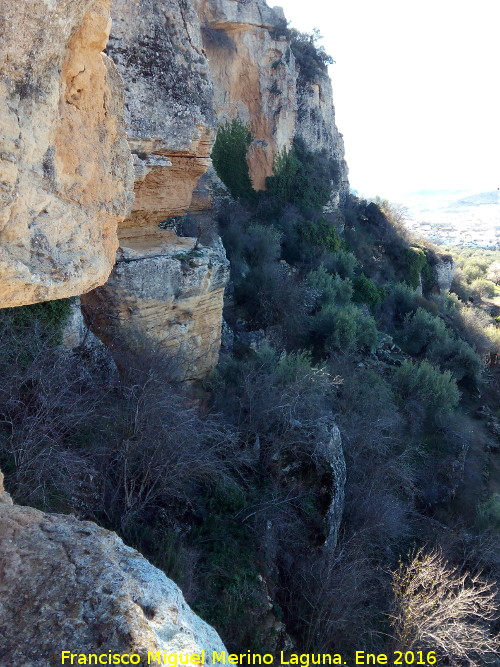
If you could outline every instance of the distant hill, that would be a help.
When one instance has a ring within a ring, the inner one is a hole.
[[[492,205],[499,204],[500,200],[500,191],[496,190],[493,191],[469,195],[452,203],[449,208],[469,206],[473,206]]]

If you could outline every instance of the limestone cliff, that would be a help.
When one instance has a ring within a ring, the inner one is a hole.
[[[215,136],[216,120],[213,112],[210,73],[202,47],[199,21],[190,3],[173,0],[154,2],[150,0],[116,0],[112,10],[114,23],[108,51],[124,79],[128,140],[134,156],[136,170],[135,199],[131,214],[119,227],[120,248],[115,268],[106,286],[84,297],[83,305],[87,320],[99,336],[110,346],[133,346],[135,340],[147,337],[182,355],[184,372],[189,378],[204,377],[217,363],[222,317],[223,294],[228,275],[228,265],[220,240],[213,234],[210,241],[177,236],[175,222],[192,208],[203,208],[206,204],[192,204],[194,191],[200,178],[210,166],[210,154]],[[207,226],[207,216],[193,211],[196,227]]]
[[[143,658],[140,664],[147,664],[147,651],[198,654],[206,650],[207,664],[211,664],[211,652],[225,650],[218,634],[191,611],[177,586],[133,549],[124,545],[117,535],[93,524],[67,516],[45,514],[35,509],[13,505],[5,498],[0,475],[0,624],[2,628],[1,657],[2,664],[42,667],[60,662],[62,650],[80,653],[136,653]]]
[[[272,175],[274,157],[284,149],[289,149],[295,136],[302,138],[311,151],[325,150],[339,164],[340,180],[333,189],[332,198],[334,205],[348,192],[347,169],[342,138],[336,127],[331,85],[327,72],[319,72],[311,79],[303,76],[294,56],[289,35],[283,27],[286,23],[282,8],[277,7],[270,9],[264,0],[245,2],[230,0],[194,0],[202,23],[202,36],[214,85],[214,104],[219,122],[238,117],[250,126],[254,139],[248,154],[250,173],[255,189],[265,189],[265,178]]]
[[[130,203],[131,171],[128,149],[122,127],[122,88],[113,63],[103,53],[110,29],[109,0],[83,0],[76,2],[61,0],[27,0],[21,3],[1,0],[2,38],[0,49],[0,114],[2,121],[0,140],[0,307],[19,305],[80,294],[105,282],[113,265],[117,243],[116,224],[125,217]]]
[[[284,148],[289,148],[295,132],[297,108],[296,71],[294,58],[287,40],[272,37],[272,29],[284,20],[282,12],[270,9],[264,0],[243,3],[230,0],[196,0],[198,13],[201,19],[203,40],[215,89],[214,104],[219,122],[238,117],[250,126],[254,139],[248,158],[251,178],[255,189],[265,189],[265,177],[272,175],[274,156]]]
[[[109,283],[81,299],[87,321],[107,344],[128,345],[137,337],[148,337],[188,356],[186,372],[191,377],[203,377],[216,363],[220,340],[223,293],[229,271],[220,242],[214,234],[200,234],[213,224],[209,179],[204,183],[217,125],[234,116],[249,123],[255,138],[247,154],[254,188],[264,188],[277,152],[290,147],[295,136],[301,137],[311,150],[325,149],[340,167],[341,181],[331,190],[334,209],[348,187],[342,140],[336,128],[329,77],[324,72],[307,81],[295,60],[280,8],[270,9],[264,1],[206,0],[115,0],[111,12],[114,21],[107,56],[102,53],[110,31],[109,0],[89,0],[79,3],[35,0],[13,5],[4,0],[5,34],[0,75],[0,96],[6,128],[1,138],[2,204],[0,223],[0,308],[85,293],[105,282],[115,258],[117,221],[120,248]],[[135,198],[129,215],[132,181],[128,149],[122,130],[123,96],[127,135],[135,166]],[[189,213],[192,237],[179,236],[177,221]]]
[[[281,32],[285,21],[282,10],[269,8],[264,0],[237,2],[230,0],[115,0],[112,10],[113,24],[108,50],[124,81],[127,131],[136,166],[135,199],[130,216],[119,225],[120,252],[108,284],[82,298],[87,322],[108,345],[134,345],[133,341],[147,336],[185,357],[185,373],[191,378],[202,377],[215,366],[220,342],[223,294],[229,271],[220,243],[212,234],[212,242],[200,246],[199,240],[176,235],[179,219],[188,214],[195,229],[207,228],[215,216],[210,211],[210,188],[199,187],[208,168],[217,125],[235,116],[250,125],[254,138],[247,155],[254,188],[265,189],[265,179],[272,174],[274,157],[284,149],[289,149],[295,136],[302,138],[310,151],[324,150],[339,165],[340,181],[333,185],[331,204],[335,209],[348,187],[342,139],[335,125],[330,79],[325,72],[319,72],[313,80],[306,80],[296,64],[288,35]]]

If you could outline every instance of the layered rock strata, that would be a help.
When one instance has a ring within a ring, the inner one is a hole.
[[[215,236],[201,244],[201,230],[211,224],[211,214],[203,210],[211,204],[206,196],[199,195],[198,182],[210,166],[210,155],[215,137],[216,121],[213,111],[210,72],[202,46],[199,20],[191,4],[183,1],[116,0],[112,12],[114,24],[108,50],[124,80],[128,140],[135,160],[135,198],[131,213],[119,228],[120,247],[115,268],[106,286],[85,296],[82,300],[87,322],[106,343],[117,349],[141,344],[145,338],[155,341],[180,358],[184,376],[194,379],[205,376],[216,365],[220,343],[224,286],[228,278],[228,264],[220,240]],[[194,237],[181,237],[176,233],[177,223],[191,210]]]
[[[147,651],[174,653],[200,654],[204,649],[207,664],[211,664],[212,651],[225,650],[217,633],[191,611],[178,587],[134,550],[124,545],[117,535],[92,523],[61,515],[48,515],[32,508],[11,505],[2,494],[0,490],[0,624],[2,628],[1,657],[2,664],[44,667],[49,664],[61,664],[61,651],[84,654],[132,653],[142,656],[141,664],[148,664]]]
[[[229,270],[222,243],[218,240],[210,247],[196,246],[196,239],[178,237],[175,232],[165,233],[165,245],[139,249],[123,246],[119,250],[117,263],[107,284],[84,297],[84,312],[88,322],[120,361],[120,349],[141,348],[148,339],[160,344],[175,359],[180,379],[195,380],[206,376],[217,364],[220,345],[224,291]]]
[[[0,49],[0,113],[2,120],[0,143],[0,307],[13,306],[80,294],[105,282],[113,266],[117,244],[116,224],[126,216],[130,204],[132,177],[130,155],[122,127],[122,87],[114,65],[103,52],[110,31],[109,0],[83,0],[76,2],[61,0],[28,0],[21,2],[1,0],[2,38]]]

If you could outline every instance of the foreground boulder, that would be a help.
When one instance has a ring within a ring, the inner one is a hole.
[[[191,611],[177,586],[133,549],[124,545],[117,535],[93,524],[68,516],[45,514],[35,509],[13,505],[0,493],[0,546],[0,664],[42,667],[61,663],[61,651],[69,651],[82,654],[115,652],[140,654],[143,664],[147,664],[147,651],[198,654],[205,650],[207,664],[211,664],[211,652],[225,650],[217,633]]]

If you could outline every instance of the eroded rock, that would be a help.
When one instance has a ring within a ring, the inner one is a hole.
[[[212,247],[196,246],[196,239],[179,237],[172,231],[164,231],[165,237],[170,242],[159,248],[121,247],[116,266],[107,284],[87,295],[83,300],[86,320],[112,350],[141,348],[146,337],[160,344],[178,359],[181,379],[190,380],[206,376],[216,366],[220,345],[224,289],[229,276],[229,266],[221,241],[217,240]]]
[[[117,242],[117,223],[125,217],[130,205],[132,182],[130,155],[122,126],[122,86],[113,63],[102,53],[108,39],[110,24],[108,0],[83,0],[79,2],[30,0],[20,3],[0,0],[3,23],[0,63],[0,113],[2,120],[0,149],[0,307],[19,305],[80,294],[105,282],[113,266]]]
[[[436,265],[433,267],[436,279],[440,292],[449,292],[451,287],[455,271],[455,264],[452,257],[449,255],[438,255]]]
[[[120,248],[112,275],[105,286],[83,297],[82,301],[87,321],[98,336],[116,351],[124,347],[132,348],[148,339],[160,344],[180,359],[184,375],[193,379],[205,376],[217,363],[221,332],[223,293],[228,277],[228,265],[221,242],[217,237],[202,246],[197,239],[177,236],[176,225],[163,224],[168,220],[181,217],[192,210],[201,228],[211,223],[210,195],[197,185],[211,165],[210,154],[215,139],[216,123],[212,101],[213,92],[209,69],[202,45],[199,20],[191,3],[177,0],[115,0],[112,10],[113,27],[108,50],[124,80],[128,140],[134,156],[135,176],[135,198],[131,213],[119,227]]]

